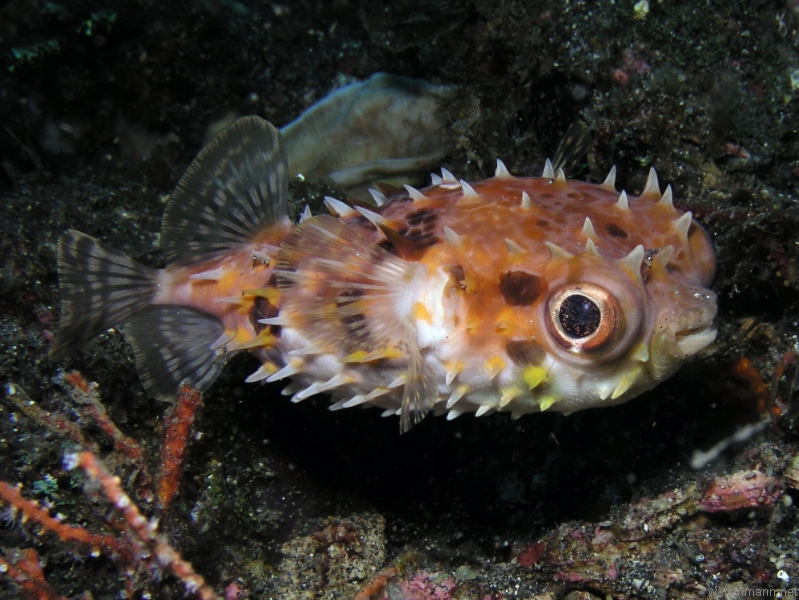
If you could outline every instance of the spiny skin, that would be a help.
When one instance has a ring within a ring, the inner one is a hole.
[[[307,217],[295,228],[285,216],[286,164],[278,132],[264,121],[250,116],[227,129],[191,164],[166,212],[165,233],[176,230],[190,241],[170,235],[175,262],[162,271],[148,270],[75,231],[62,237],[59,265],[64,288],[65,326],[53,354],[60,356],[114,319],[131,323],[128,329],[144,384],[155,395],[169,395],[182,380],[207,389],[228,356],[242,349],[254,352],[264,364],[248,381],[293,379],[285,391],[298,401],[322,391],[333,396],[332,409],[360,405],[375,406],[400,417],[404,432],[431,410],[453,418],[464,412],[510,411],[514,416],[546,410],[565,412],[623,402],[656,385],[714,339],[715,295],[708,288],[716,265],[709,236],[689,215],[673,208],[670,188],[661,196],[654,171],[638,199],[615,192],[612,175],[601,185],[566,180],[548,165],[542,178],[513,178],[499,162],[496,177],[476,183],[457,182],[446,170],[425,190],[374,192],[378,207],[327,199],[333,216]],[[215,239],[213,210],[226,230]],[[101,315],[86,325],[75,315]],[[256,222],[248,229],[246,215]]]
[[[714,339],[715,294],[707,289],[716,265],[710,240],[702,228],[671,205],[669,189],[665,200],[654,190],[620,204],[618,193],[611,186],[544,178],[497,177],[463,186],[453,181],[422,190],[392,195],[382,207],[366,209],[365,216],[348,213],[340,218],[364,239],[421,268],[408,317],[417,329],[418,343],[438,393],[432,409],[454,417],[464,412],[511,411],[515,416],[547,409],[565,412],[626,401],[673,373],[682,362]],[[549,299],[560,289],[580,290],[582,284],[592,284],[610,292],[619,305],[616,328],[605,345],[582,353],[563,340],[558,342],[547,325]],[[343,375],[350,382],[335,389],[334,396],[344,399],[337,406],[360,403],[372,393],[369,403],[395,413],[401,406],[401,389],[386,389],[386,380],[402,375],[404,364],[391,370],[375,366],[336,364],[326,375]],[[295,332],[313,334],[316,324],[298,313],[288,315]],[[303,375],[304,368],[313,371],[316,359],[306,359],[295,378],[311,387],[319,377]],[[365,306],[360,314],[368,318],[375,309]]]

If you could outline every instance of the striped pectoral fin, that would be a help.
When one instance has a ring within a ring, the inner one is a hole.
[[[321,348],[348,356],[355,352],[363,351],[367,354],[381,348],[401,347],[405,340],[408,307],[413,303],[403,302],[412,292],[413,281],[423,267],[401,260],[364,238],[356,231],[335,218],[323,215],[311,218],[298,225],[284,240],[279,251],[275,273],[282,296],[281,312],[307,337]]]
[[[401,412],[401,429],[406,432],[429,411],[437,395],[417,343],[417,334],[413,319],[414,300],[426,276],[426,269],[419,264],[404,261],[364,238],[355,230],[331,216],[317,216],[304,221],[284,239],[279,251],[276,272],[279,287],[283,290],[281,310],[298,330],[318,347],[337,354],[346,362],[358,362],[362,359],[408,360]]]
[[[50,353],[52,360],[58,360],[103,331],[125,321],[151,303],[157,290],[158,270],[147,267],[124,255],[108,248],[89,236],[76,231],[68,231],[61,236],[58,247],[58,266],[62,307],[60,328]]]
[[[134,350],[138,373],[147,392],[157,398],[167,400],[173,397],[181,384],[186,383],[202,391],[207,390],[222,370],[229,355],[216,353],[216,343],[225,332],[221,322],[211,315],[187,307],[167,305],[153,305],[137,313],[126,324],[125,333]]]

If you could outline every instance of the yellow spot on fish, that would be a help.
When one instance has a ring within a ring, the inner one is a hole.
[[[231,345],[231,350],[239,350],[256,348],[261,347],[274,347],[277,340],[266,328],[263,331],[251,339],[239,341],[234,341]],[[239,335],[237,335],[237,339],[241,337],[243,332],[239,329]]]
[[[464,367],[464,363],[461,361],[450,361],[445,364],[446,372],[445,381],[446,385],[450,385],[457,375],[461,372]]]
[[[248,289],[242,290],[242,294],[266,298],[272,305],[278,305],[280,298],[280,292],[277,288],[271,287],[264,287],[266,288]]]
[[[354,352],[353,352],[348,355],[344,357],[343,362],[348,363],[357,363],[362,362],[369,353],[368,351],[364,350],[359,350]]]
[[[423,321],[429,324],[432,323],[432,316],[429,310],[425,304],[421,302],[414,303],[413,312],[413,319],[416,321]]]
[[[269,362],[266,362],[261,365],[261,367],[247,378],[245,380],[246,382],[251,383],[257,382],[266,379],[278,371],[278,367],[273,363]]]
[[[626,371],[620,378],[617,383],[616,387],[611,395],[611,399],[615,399],[627,392],[643,373],[643,367],[639,364]]]
[[[505,360],[498,356],[490,358],[486,363],[486,370],[488,371],[489,379],[493,379],[497,375],[504,369],[505,365]]]
[[[504,408],[514,399],[521,395],[524,391],[517,387],[509,387],[504,389],[503,387],[499,403],[500,407]]]
[[[548,409],[552,406],[557,402],[559,398],[552,396],[544,396],[539,401],[539,407],[542,412],[546,411]]]
[[[384,348],[369,352],[365,350],[359,350],[350,354],[343,359],[343,362],[348,363],[365,363],[379,360],[399,358],[403,356],[402,352],[395,348]]]
[[[537,366],[527,366],[522,373],[522,379],[531,391],[532,390],[542,383],[546,379],[547,373],[545,369]]]
[[[634,360],[642,362],[647,362],[649,359],[649,349],[646,343],[640,342],[631,352],[630,357]]]
[[[446,405],[446,408],[449,409],[457,403],[465,394],[469,392],[469,386],[465,385],[460,385],[453,389],[449,398]]]

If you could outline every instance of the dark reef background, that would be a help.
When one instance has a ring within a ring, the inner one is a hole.
[[[328,412],[323,397],[292,406],[276,386],[257,387],[242,383],[255,366],[251,357],[236,358],[207,395],[189,451],[180,496],[160,528],[216,589],[232,598],[353,598],[381,570],[393,566],[398,574],[368,598],[701,598],[717,588],[731,596],[746,589],[794,587],[799,579],[799,386],[799,3],[793,1],[617,2],[492,0],[302,1],[55,2],[12,0],[0,5],[0,383],[0,477],[62,514],[64,520],[100,532],[108,508],[81,491],[82,476],[64,469],[61,456],[72,444],[22,413],[7,396],[24,393],[41,407],[83,424],[63,375],[75,369],[99,384],[102,401],[120,429],[139,440],[157,463],[166,406],[144,395],[122,333],[112,329],[59,365],[46,358],[59,314],[55,250],[60,233],[75,228],[156,266],[158,232],[165,199],[215,123],[253,113],[282,126],[339,85],[382,71],[458,87],[449,122],[453,148],[441,165],[468,181],[492,175],[497,156],[517,175],[535,175],[572,122],[582,120],[593,133],[592,147],[574,176],[597,182],[616,164],[618,188],[640,193],[651,165],[675,192],[675,205],[694,212],[713,237],[718,252],[719,338],[713,350],[652,391],[623,406],[564,416],[427,419],[406,436],[397,436],[397,422],[372,410]],[[94,557],[6,514],[0,526],[0,552],[12,559],[23,547],[36,547],[51,585],[68,598],[182,598],[182,586],[173,579],[126,578],[109,557]],[[733,495],[758,471],[767,482],[760,500],[708,504],[708,490],[721,480]],[[707,450],[754,421],[763,423],[755,435],[733,442],[700,471],[689,466],[694,451]],[[131,491],[136,474],[90,424],[84,426],[102,447],[102,456]],[[323,183],[293,181],[291,192],[299,206],[329,190]],[[0,573],[0,597],[29,598]]]

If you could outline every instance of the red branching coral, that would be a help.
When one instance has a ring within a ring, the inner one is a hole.
[[[103,554],[112,558],[125,574],[129,594],[139,588],[134,578],[138,572],[155,579],[164,570],[171,572],[182,582],[187,593],[203,600],[216,600],[220,597],[157,530],[157,521],[146,518],[138,506],[122,488],[120,478],[109,473],[98,458],[99,445],[86,436],[83,423],[75,423],[63,414],[48,412],[38,406],[20,389],[14,386],[8,398],[23,413],[41,426],[70,440],[83,449],[64,457],[67,468],[81,467],[87,478],[87,494],[98,488],[121,518],[115,523],[118,533],[114,535],[94,532],[85,527],[67,524],[49,514],[49,509],[22,495],[21,488],[0,480],[0,503],[7,505],[13,518],[19,518],[20,523],[32,523],[41,527],[42,533],[52,533],[62,542],[84,549],[94,556]],[[154,483],[147,468],[143,449],[137,441],[121,432],[108,415],[100,400],[97,384],[89,382],[79,373],[73,372],[66,377],[71,397],[84,421],[96,425],[114,443],[114,450],[135,466],[137,471],[137,495],[149,503],[156,494],[158,511],[162,514],[169,508],[178,491],[187,442],[191,432],[195,413],[202,404],[201,392],[187,386],[181,388],[177,401],[166,420],[165,435],[157,478]],[[30,548],[0,556],[0,574],[5,574],[29,600],[59,600],[63,599],[46,580],[35,550]]]

